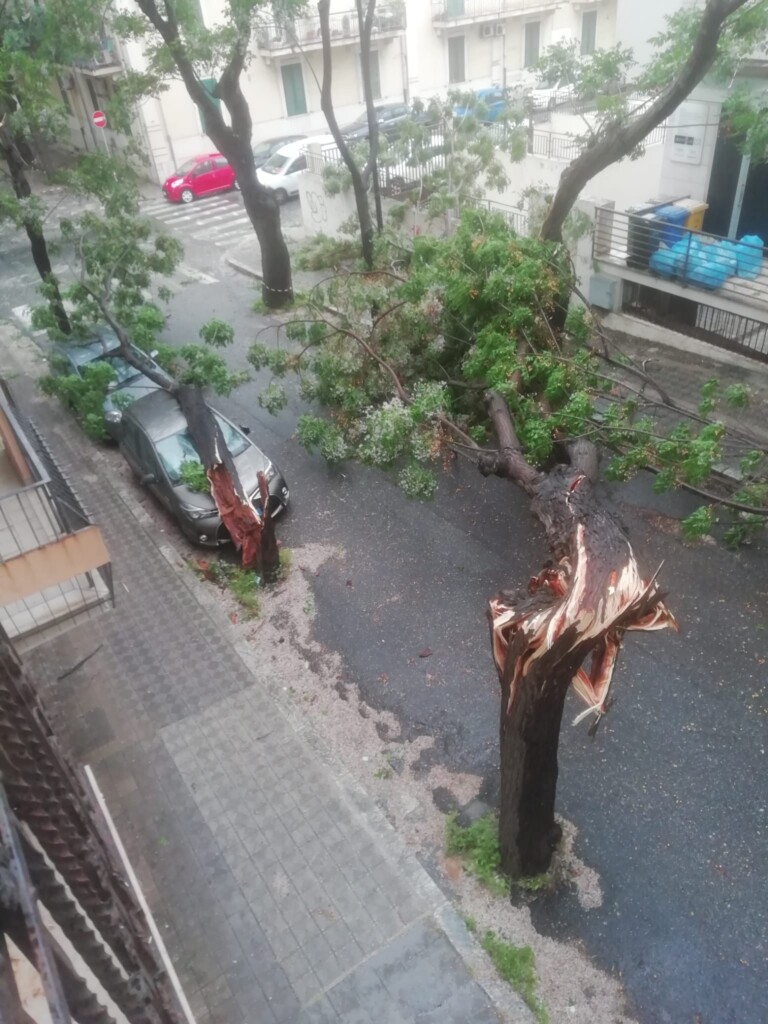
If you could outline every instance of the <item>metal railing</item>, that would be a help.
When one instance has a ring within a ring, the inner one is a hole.
[[[121,65],[114,38],[107,36],[101,36],[98,41],[95,51],[91,55],[72,61],[75,67],[82,70],[92,71],[108,67],[120,67]]]
[[[464,19],[491,18],[502,18],[535,10],[543,10],[559,6],[560,0],[432,0],[432,22],[447,23]]]
[[[322,41],[319,16],[311,16],[303,18],[297,18],[285,23],[271,23],[258,26],[256,34],[258,48],[264,51],[277,51],[285,49],[316,48],[322,45]],[[329,16],[329,22],[331,45],[356,41],[360,35],[358,18],[356,10],[349,10]],[[383,6],[375,13],[372,29],[372,38],[388,33],[404,31],[406,26],[405,6],[393,5],[389,7]]]

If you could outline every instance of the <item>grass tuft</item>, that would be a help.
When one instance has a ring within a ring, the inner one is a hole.
[[[482,937],[482,946],[491,958],[498,973],[520,996],[536,1017],[537,1024],[549,1024],[549,1016],[546,1009],[536,996],[536,978],[534,966],[534,955],[530,946],[517,947],[500,939],[495,933],[489,930]]]
[[[448,855],[462,855],[464,867],[482,883],[498,895],[506,896],[509,892],[509,882],[499,873],[500,856],[497,818],[493,815],[488,815],[465,827],[458,825],[454,815],[449,815],[446,824],[446,837],[445,848]]]

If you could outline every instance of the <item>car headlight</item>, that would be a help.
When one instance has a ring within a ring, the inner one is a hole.
[[[199,520],[216,517],[219,515],[217,508],[209,509],[202,509],[197,507],[182,505],[181,508],[186,516],[193,520]]]
[[[123,415],[121,410],[114,409],[106,412],[104,416],[105,421],[112,424],[117,424],[122,421]]]

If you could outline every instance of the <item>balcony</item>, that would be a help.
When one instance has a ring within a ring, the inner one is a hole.
[[[513,17],[541,13],[555,9],[561,5],[562,0],[432,0],[432,19],[435,29],[442,29],[502,20]]]
[[[93,525],[35,429],[23,421],[4,387],[0,392],[0,630],[20,654],[112,606],[114,598],[110,560],[99,528]]]
[[[72,65],[82,73],[91,77],[105,77],[115,75],[122,71],[122,66],[114,39],[108,36],[102,36],[96,42],[93,52],[87,57],[75,60]]]
[[[304,17],[285,24],[266,24],[259,27],[256,34],[257,50],[262,57],[279,56],[322,49],[322,42],[319,16]],[[405,6],[399,4],[377,8],[372,27],[372,41],[393,38],[406,30]],[[329,22],[332,47],[358,44],[360,35],[357,12],[351,10],[331,15]]]

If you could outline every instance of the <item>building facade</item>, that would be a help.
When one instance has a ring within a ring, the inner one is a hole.
[[[575,40],[584,54],[620,43],[636,50],[642,59],[649,52],[646,40],[661,29],[666,8],[661,0],[649,0],[640,7],[634,0],[378,0],[372,36],[372,84],[376,101],[425,100],[454,88],[478,88],[491,85],[511,85],[538,61],[548,46],[567,39]],[[319,18],[310,14],[287,25],[265,20],[254,32],[251,58],[240,81],[252,113],[254,142],[281,134],[312,134],[328,131],[320,106],[322,59]],[[92,112],[108,107],[117,80],[124,70],[144,71],[147,63],[140,41],[120,42],[104,28],[95,57],[82,62],[57,82],[70,116],[70,141],[77,150],[120,149],[129,141],[111,128],[99,129],[92,124]],[[198,111],[179,79],[171,79],[165,92],[140,104],[133,132],[148,156],[147,177],[160,182],[189,157],[211,148]],[[333,96],[340,124],[353,119],[362,109],[364,100],[357,15],[350,0],[333,0],[331,7],[331,43],[333,55]],[[222,20],[223,0],[199,0],[201,19],[211,28]]]

